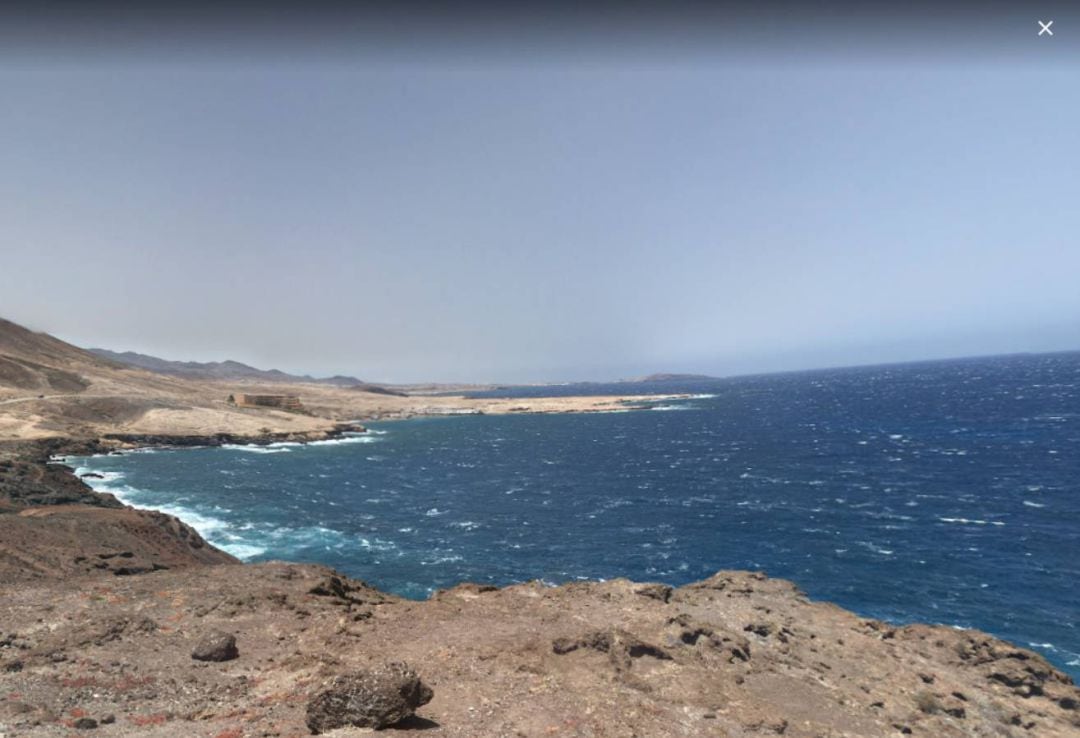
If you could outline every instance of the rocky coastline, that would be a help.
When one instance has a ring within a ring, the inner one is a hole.
[[[209,736],[367,735],[372,729],[421,730],[444,736],[1074,736],[1080,734],[1080,689],[1039,655],[979,632],[927,625],[893,626],[807,599],[792,583],[751,572],[725,572],[681,588],[622,580],[551,587],[535,582],[503,588],[466,583],[421,602],[402,600],[320,566],[282,563],[240,564],[172,516],[131,508],[91,488],[53,458],[151,447],[322,440],[364,430],[346,423],[320,432],[204,435],[112,434],[90,439],[52,439],[0,443],[0,736]]]

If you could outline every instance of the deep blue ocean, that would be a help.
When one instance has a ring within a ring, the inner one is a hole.
[[[822,371],[677,384],[526,388],[495,393],[690,392],[696,397],[637,411],[596,414],[443,417],[372,424],[370,434],[317,444],[148,451],[70,460],[82,472],[97,471],[107,478],[89,481],[132,504],[166,510],[190,522],[213,543],[247,560],[284,559],[325,563],[386,590],[417,598],[464,580],[504,584],[537,578],[552,582],[620,577],[683,584],[725,568],[757,569],[793,580],[814,598],[829,600],[867,616],[980,628],[1041,652],[1059,667],[1080,675],[1080,352]]]

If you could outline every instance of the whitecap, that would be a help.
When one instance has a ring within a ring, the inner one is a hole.
[[[291,451],[291,448],[241,444],[223,444],[220,448],[233,451],[240,451],[249,453],[266,454],[287,453]]]
[[[429,561],[421,561],[421,565],[425,566],[462,561],[463,557],[459,555],[449,555],[445,556],[437,557]]]
[[[241,560],[247,561],[265,553],[266,549],[259,546],[242,543],[225,543],[219,542],[214,545]]]
[[[309,442],[306,446],[334,446],[354,444],[372,443],[380,440],[376,437],[365,434],[351,435],[351,434],[343,437]]]
[[[1043,508],[1047,506],[1042,503],[1038,503],[1026,500],[1024,500],[1023,505],[1034,508]]]
[[[979,519],[975,519],[944,517],[939,517],[940,521],[948,523],[966,525],[985,525],[1004,526],[1006,523],[999,521],[990,521]]]

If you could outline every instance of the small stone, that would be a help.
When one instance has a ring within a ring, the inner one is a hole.
[[[116,719],[113,714],[109,714],[100,719],[100,723],[104,725],[111,724],[115,723]]]
[[[212,631],[201,639],[192,652],[191,657],[195,660],[221,662],[237,658],[239,654],[234,635],[220,631]]]
[[[391,662],[371,669],[360,670],[336,677],[321,691],[313,696],[307,706],[307,725],[314,735],[346,726],[367,727],[379,729],[392,725],[414,714],[417,708],[429,702],[433,696],[432,690],[420,680],[415,671],[406,664],[399,662]]]
[[[74,725],[75,729],[86,730],[96,729],[98,727],[98,723],[95,719],[87,717],[82,717],[75,721]]]

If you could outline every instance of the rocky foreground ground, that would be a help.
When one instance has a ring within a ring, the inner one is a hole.
[[[1080,692],[1038,655],[977,632],[921,625],[894,627],[807,599],[789,582],[731,570],[682,588],[618,581],[549,587],[534,582],[501,589],[464,584],[420,603],[392,597],[319,566],[273,563],[192,567],[133,576],[108,576],[3,589],[0,623],[0,731],[19,736],[245,736],[311,735],[309,706],[322,687],[341,675],[398,661],[410,665],[433,695],[413,716],[389,729],[449,736],[971,736],[1075,736],[1080,734]],[[222,661],[198,660],[191,655],[222,634],[235,637],[235,650]],[[329,735],[360,735],[368,730],[346,728]]]

